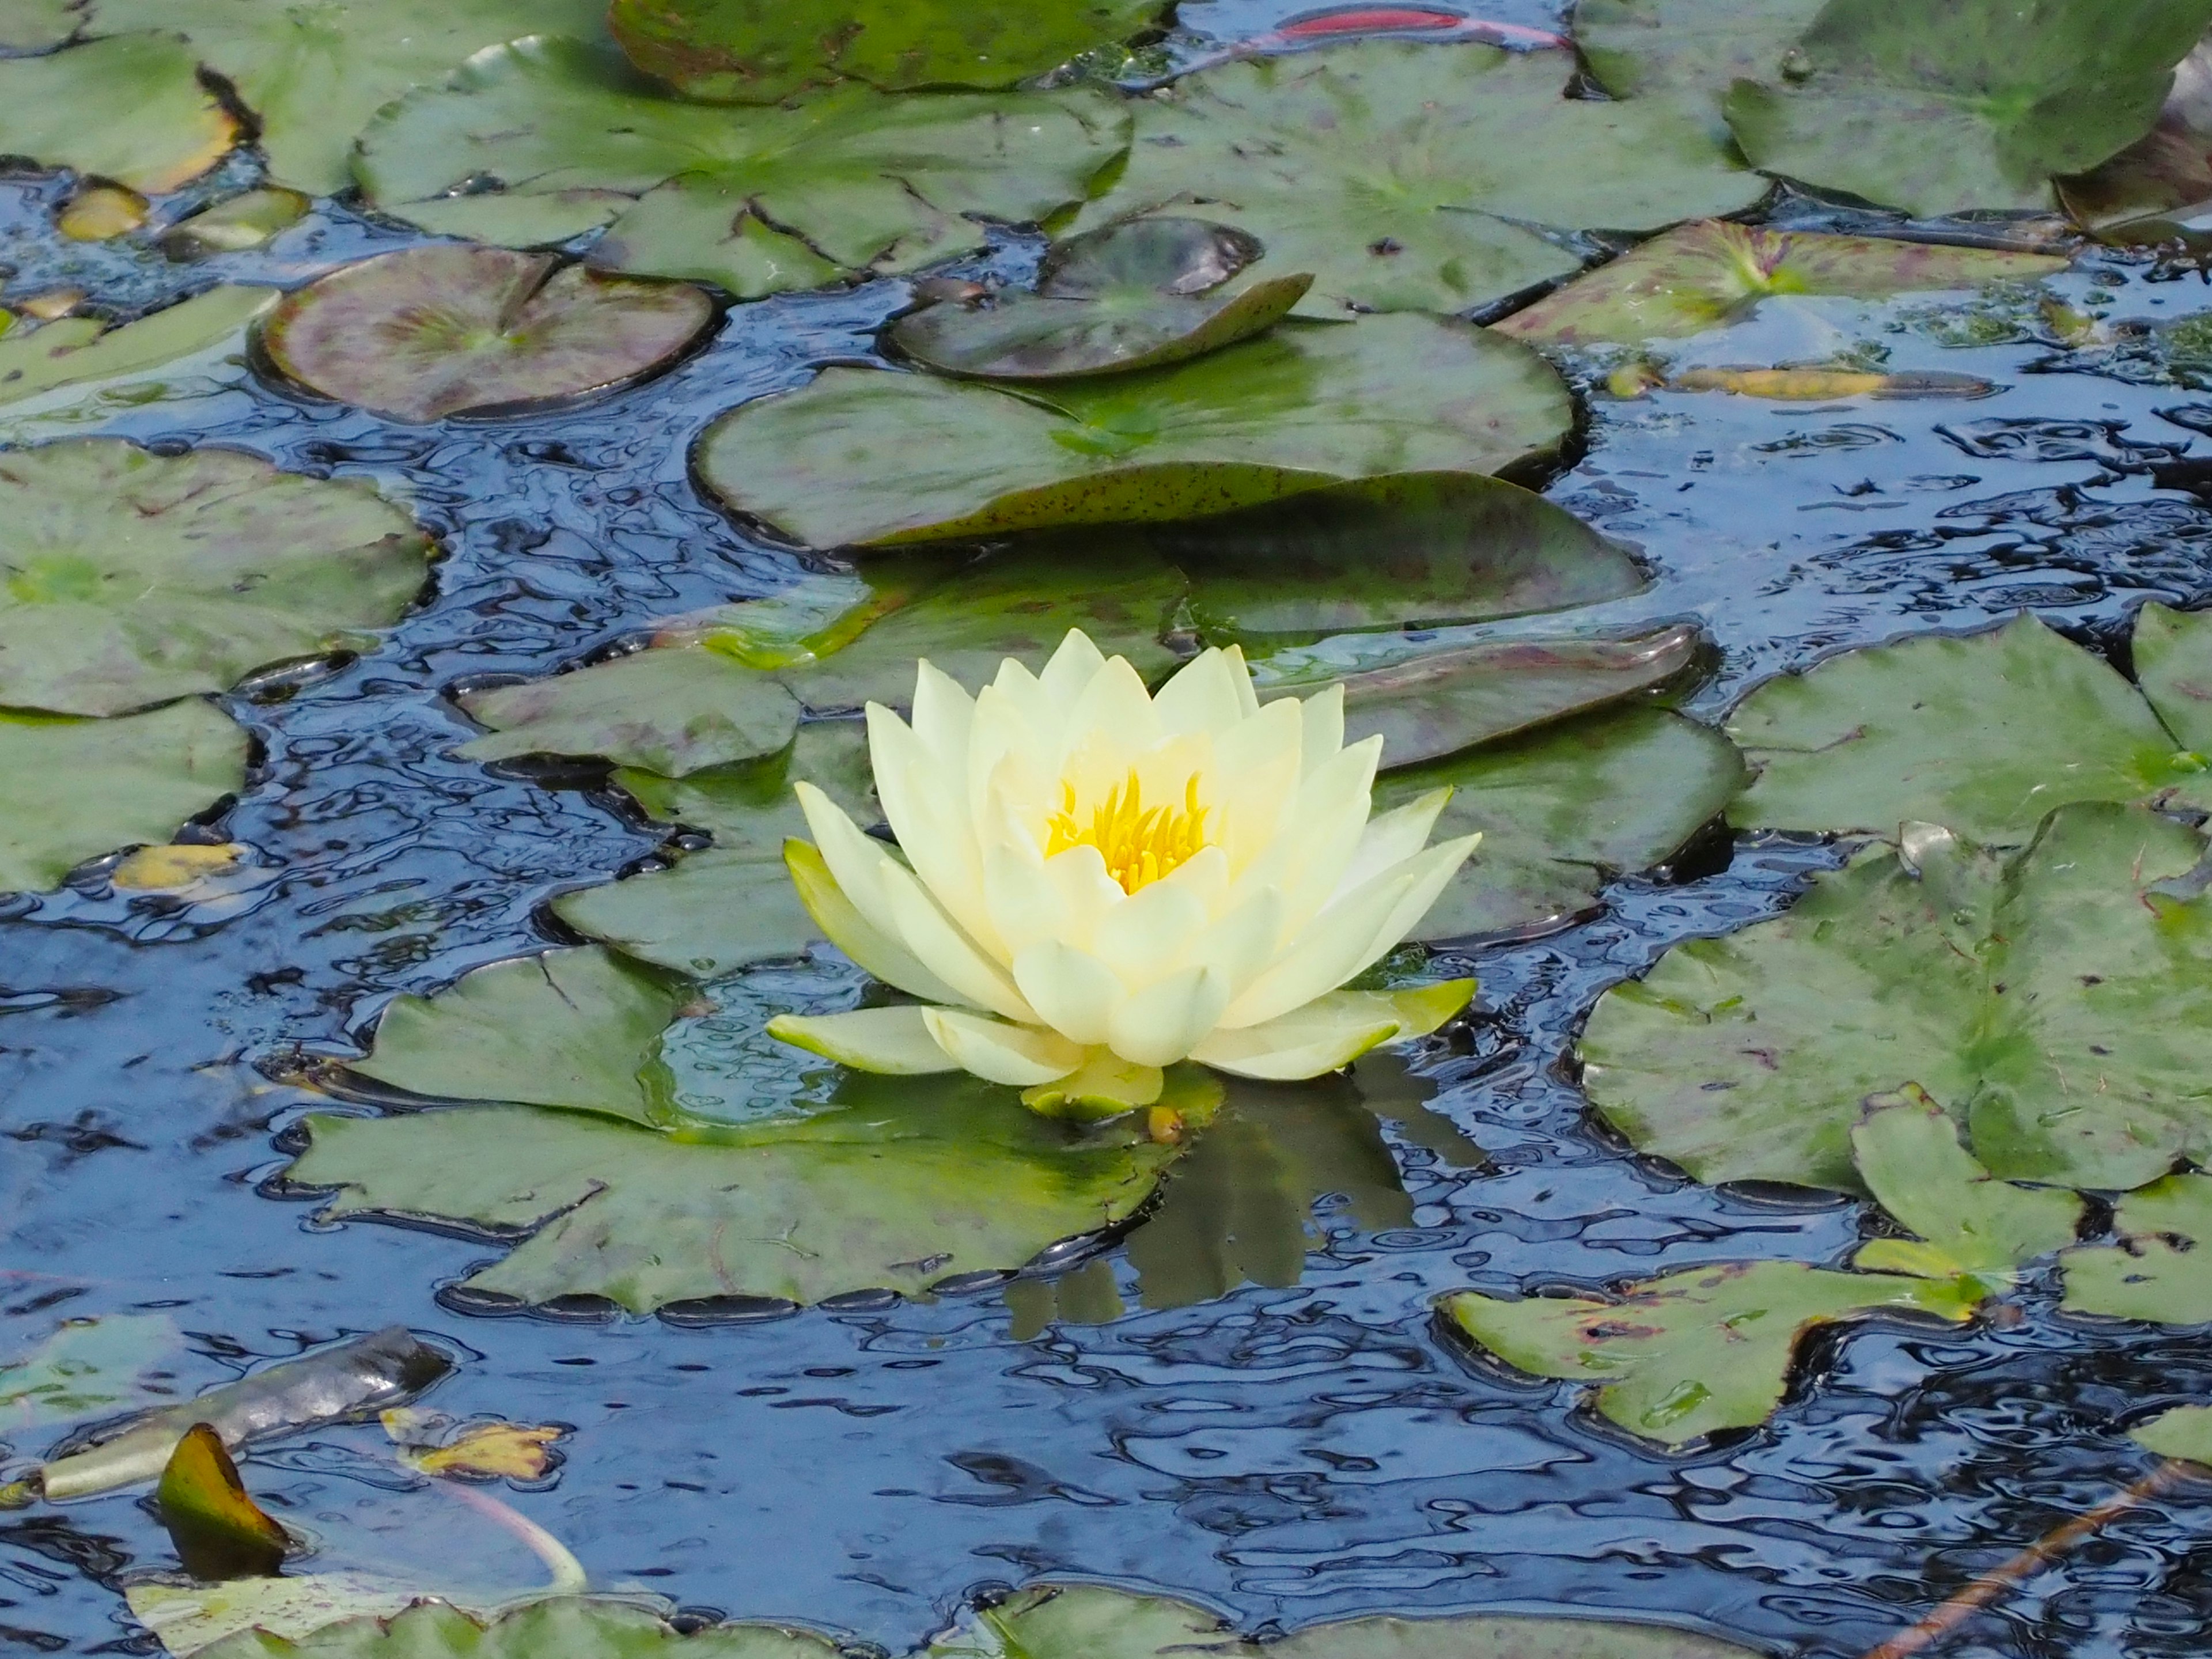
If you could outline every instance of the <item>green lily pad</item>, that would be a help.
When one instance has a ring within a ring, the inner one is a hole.
[[[1415,939],[1432,941],[1493,933],[1534,932],[1562,924],[1594,907],[1602,885],[1615,874],[1644,870],[1665,860],[1717,815],[1742,778],[1741,759],[1723,736],[1695,721],[1659,710],[1633,708],[1595,714],[1440,761],[1391,771],[1378,780],[1374,801],[1378,812],[1401,805],[1442,785],[1456,791],[1434,831],[1441,838],[1481,831],[1486,839],[1414,931]]]
[[[296,191],[281,188],[258,188],[224,199],[177,222],[162,234],[160,246],[167,257],[183,263],[261,247],[305,217],[312,205],[310,198]]]
[[[267,5],[255,0],[89,0],[76,12],[83,32],[134,42],[150,38],[131,31],[173,31],[183,41],[180,73],[167,70],[155,86],[180,102],[196,63],[220,76],[253,112],[272,181],[314,195],[336,194],[351,183],[349,164],[353,139],[381,106],[416,84],[435,83],[482,48],[540,32],[599,36],[604,7],[596,0],[378,0],[377,3]],[[88,59],[70,68],[86,80],[94,102],[54,106],[79,130],[119,145],[123,134],[113,116],[144,118],[129,80],[102,73]],[[61,54],[63,63],[85,53],[120,52],[106,40]],[[9,46],[24,45],[12,10],[0,30]]]
[[[1151,530],[1147,540],[1190,575],[1192,617],[1207,636],[1223,641],[1484,621],[1601,603],[1642,592],[1649,580],[1628,551],[1533,491],[1474,473],[1396,473],[1330,486],[1225,515]]]
[[[243,786],[248,736],[219,710],[193,699],[135,715],[101,720],[0,712],[0,890],[39,891],[57,887],[70,870],[89,859],[136,845],[166,842],[179,825]]]
[[[1453,1659],[1752,1659],[1752,1650],[1694,1633],[1613,1620],[1483,1615],[1428,1619],[1368,1618],[1315,1626],[1263,1644],[1241,1638],[1215,1614],[1189,1603],[1091,1585],[1042,1583],[1030,1586],[992,1607],[974,1609],[927,1649],[928,1659],[1256,1659],[1275,1654],[1285,1659],[1425,1659],[1447,1653]]]
[[[1162,0],[974,0],[953,12],[921,0],[851,0],[800,11],[765,0],[614,0],[608,23],[632,62],[694,98],[765,104],[849,77],[891,91],[951,87],[1005,88],[1049,70],[1092,47],[1115,42],[1158,22],[1168,8]]]
[[[1890,835],[1906,819],[1941,823],[1973,842],[2014,846],[2027,840],[2046,813],[2066,802],[2099,800],[2212,808],[2212,778],[2197,744],[2212,744],[2203,690],[2212,687],[2212,617],[2146,606],[2139,623],[2148,650],[2142,691],[2104,662],[2026,615],[1996,630],[1962,638],[1929,635],[1844,653],[1759,687],[1730,715],[1728,728],[1759,773],[1755,783],[1729,809],[1732,823],[1788,830]]]
[[[1798,1339],[1817,1327],[1887,1311],[1911,1311],[1959,1322],[1969,1316],[1975,1298],[1947,1283],[1901,1275],[1833,1272],[1796,1262],[1773,1261],[1693,1268],[1626,1286],[1615,1297],[1505,1299],[1464,1291],[1441,1298],[1440,1312],[1469,1337],[1515,1368],[1534,1375],[1599,1384],[1595,1404],[1601,1415],[1640,1436],[1679,1446],[1722,1430],[1757,1427],[1781,1404]]]
[[[92,317],[67,317],[21,333],[12,330],[0,338],[0,407],[68,388],[87,396],[104,385],[134,377],[241,336],[247,325],[279,300],[276,289],[225,284],[125,325],[112,327]]]
[[[666,368],[694,344],[714,319],[714,302],[691,285],[607,276],[544,255],[477,247],[433,246],[405,249],[352,264],[287,295],[260,328],[259,343],[272,364],[291,380],[327,397],[406,421],[514,413],[635,383]]]
[[[1285,322],[1262,337],[1166,368],[1062,383],[1023,393],[879,370],[832,367],[803,388],[739,406],[708,428],[694,459],[702,481],[732,509],[814,548],[982,538],[1048,526],[1187,520],[1266,502],[1349,478],[1412,471],[1491,472],[1553,448],[1572,421],[1559,378],[1528,347],[1449,322],[1407,315],[1330,325]]]
[[[479,53],[444,87],[420,88],[385,109],[362,134],[356,169],[372,205],[431,230],[520,246],[555,243],[609,224],[590,258],[600,268],[714,283],[745,299],[859,276],[909,271],[984,246],[983,218],[1036,222],[1083,198],[1092,176],[1127,146],[1127,115],[1109,95],[1095,90],[893,97],[852,85],[783,106],[732,109],[653,94],[615,58],[574,40],[547,37]]]
[[[142,1376],[182,1346],[182,1337],[169,1315],[118,1315],[66,1321],[32,1352],[0,1365],[0,1431],[27,1431],[92,1416],[111,1414],[152,1396]]]
[[[1134,289],[1146,289],[1186,297],[1212,292],[1266,255],[1258,240],[1234,228],[1200,218],[1163,216],[1110,226],[1054,243],[1039,261],[1038,291],[1064,299],[1102,299]]]
[[[2212,1407],[2185,1407],[2172,1408],[2131,1431],[2130,1437],[2146,1449],[2162,1456],[2203,1465],[2212,1465]]]
[[[198,1651],[210,1659],[551,1659],[551,1656],[592,1656],[594,1659],[836,1659],[836,1647],[821,1637],[763,1625],[716,1625],[681,1633],[655,1613],[632,1601],[564,1596],[533,1601],[502,1612],[476,1613],[440,1602],[421,1601],[317,1623],[306,1607],[301,1619],[248,1629]]]
[[[1784,56],[1820,10],[1825,0],[1579,0],[1573,11],[1573,34],[1595,80],[1614,98],[1666,99],[1688,107],[1708,108],[1717,137],[1728,137],[1721,107],[1733,83],[1741,77],[1768,82],[1778,78]]]
[[[2206,845],[2197,832],[2140,808],[2081,802],[2054,811],[2029,847],[2009,856],[1971,848],[1934,826],[1917,826],[1897,848],[1872,847],[1843,871],[1821,876],[1786,915],[1732,936],[1678,945],[1644,979],[1607,993],[1582,1040],[1585,1087],[1596,1107],[1640,1150],[1673,1160],[1703,1182],[1755,1179],[1850,1189],[1857,1186],[1847,1138],[1862,1098],[1917,1083],[1970,1128],[1972,1155],[1999,1177],[2095,1188],[2132,1188],[2212,1144],[2212,902],[2170,885],[2197,866]]]
[[[404,512],[362,482],[317,480],[288,473],[246,454],[207,447],[177,456],[157,456],[118,439],[68,440],[0,455],[0,705],[104,716],[189,694],[223,690],[256,667],[331,651],[351,630],[393,622],[423,585],[431,544]]]
[[[0,59],[0,153],[114,181],[147,195],[171,191],[209,169],[228,151],[239,135],[237,124],[218,99],[198,77],[195,54],[178,35],[167,32],[124,34],[42,56]]]
[[[1901,8],[1887,0],[1830,0],[1802,37],[1782,73],[1736,83],[1725,106],[1731,127],[1756,167],[1925,216],[1974,210],[2049,208],[2051,175],[2082,173],[2135,143],[2154,126],[2172,82],[2171,72],[2212,21],[2212,0],[2141,0],[2119,20],[2106,0],[2048,0],[2025,14],[2014,0],[1957,0],[1943,6]]]
[[[75,0],[12,0],[4,21],[0,22],[0,45],[11,53],[27,54],[42,52],[68,41],[76,33],[83,20]]]
[[[1079,229],[1147,214],[1196,210],[1253,234],[1274,268],[1316,275],[1304,310],[1340,316],[1350,310],[1457,312],[1487,305],[1575,270],[1580,260],[1525,225],[1638,231],[1747,208],[1765,192],[1692,106],[1671,100],[1584,100],[1562,95],[1572,63],[1557,53],[1512,54],[1476,45],[1439,46],[1376,40],[1294,55],[1238,61],[1194,73],[1136,106],[1136,136],[1127,171],[1078,218]]]
[[[1677,228],[1619,257],[1492,326],[1515,337],[1547,343],[1625,343],[1691,335],[1741,319],[1765,297],[1779,295],[1829,295],[1876,298],[1918,290],[1971,289],[1993,283],[2031,280],[2066,269],[2068,260],[2054,256],[1757,228],[1709,220]]]
[[[2118,1205],[2114,1225],[2121,1243],[2069,1250],[2063,1257],[2066,1309],[2070,1311],[2176,1325],[2212,1324],[2212,1176],[2188,1173],[2172,1175],[2128,1195]]]

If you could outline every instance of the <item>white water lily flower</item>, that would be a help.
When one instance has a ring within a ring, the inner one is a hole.
[[[1383,739],[1344,745],[1342,687],[1261,706],[1240,651],[1206,650],[1152,696],[1131,665],[1073,630],[1039,677],[1011,658],[976,697],[924,661],[919,667],[911,726],[879,704],[866,710],[876,787],[903,860],[809,784],[797,788],[815,842],[788,842],[785,856],[805,903],[827,935],[866,970],[927,1004],[772,1021],[772,1034],[857,1069],[904,1075],[961,1070],[1025,1090],[1031,1106],[1128,1109],[1159,1099],[1164,1067],[1187,1059],[1248,1078],[1298,1080],[1340,1067],[1382,1042],[1431,1032],[1468,1003],[1472,980],[1387,994],[1338,990],[1404,939],[1475,847],[1479,836],[1425,847],[1449,789],[1370,819],[1370,790]]]

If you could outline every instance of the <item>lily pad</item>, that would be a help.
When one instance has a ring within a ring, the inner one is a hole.
[[[1501,1298],[1468,1291],[1443,1297],[1438,1310],[1467,1335],[1513,1367],[1531,1374],[1599,1384],[1595,1404],[1601,1415],[1637,1434],[1671,1445],[1681,1445],[1722,1430],[1757,1427],[1779,1407],[1798,1340],[1816,1327],[1887,1311],[1911,1311],[1960,1322],[1970,1314],[1975,1297],[1950,1284],[1903,1275],[1832,1272],[1795,1261],[1766,1261],[1693,1268],[1627,1286],[1614,1297]]]
[[[1633,1144],[1710,1182],[1754,1179],[1850,1189],[1856,1186],[1847,1137],[1862,1098],[1917,1083],[1969,1127],[1972,1155],[1999,1177],[2094,1188],[2132,1188],[2212,1144],[2212,902],[2172,884],[2197,866],[2207,844],[2197,832],[2140,808],[2081,802],[2054,811],[2028,848],[2008,856],[1971,848],[1934,825],[1911,829],[1898,848],[1875,845],[1840,872],[1822,875],[1786,915],[1728,938],[1678,945],[1643,980],[1608,991],[1591,1016],[1581,1047],[1591,1101]]]
[[[113,327],[90,317],[67,317],[19,334],[12,330],[0,338],[0,407],[15,404],[68,387],[88,394],[101,386],[136,376],[240,336],[246,325],[280,298],[276,289],[225,284],[127,325]]]
[[[2188,1172],[2167,1176],[2124,1197],[2118,1206],[2114,1224],[2120,1243],[2069,1250],[2063,1257],[2066,1309],[2070,1311],[2176,1325],[2212,1324],[2212,1176]]]
[[[971,0],[954,12],[921,0],[845,0],[799,10],[768,0],[614,0],[608,22],[625,53],[641,68],[694,98],[763,104],[781,102],[794,94],[851,77],[890,90],[951,87],[1005,88],[1055,68],[1071,58],[1158,23],[1168,9],[1164,0]]]
[[[182,1338],[170,1316],[161,1315],[120,1315],[66,1321],[32,1352],[0,1365],[0,1431],[27,1431],[89,1416],[106,1414],[137,1402],[149,1394],[141,1376],[181,1346]]]
[[[653,1611],[630,1601],[578,1597],[549,1597],[498,1613],[474,1613],[432,1600],[298,1628],[299,1622],[243,1630],[233,1638],[198,1650],[210,1659],[550,1659],[551,1655],[594,1656],[594,1659],[836,1659],[836,1646],[817,1636],[761,1625],[717,1625],[682,1633]]]
[[[298,191],[282,188],[258,188],[226,198],[177,222],[162,234],[160,245],[166,257],[183,263],[259,248],[305,217],[312,207],[310,199]]]
[[[1121,1224],[1139,1209],[1177,1148],[1152,1142],[1132,1119],[1079,1135],[1020,1109],[1006,1091],[963,1077],[876,1079],[844,1073],[828,1107],[711,1122],[675,1110],[665,1080],[665,1045],[687,1040],[655,1000],[659,982],[593,948],[479,969],[392,1027],[390,1015],[360,1073],[457,1101],[558,1098],[559,1111],[528,1105],[459,1105],[383,1118],[313,1117],[293,1180],[338,1189],[325,1215],[429,1217],[522,1235],[512,1254],[465,1281],[472,1291],[537,1304],[571,1296],[599,1297],[641,1314],[676,1303],[811,1302],[869,1291],[919,1291],[945,1277],[1018,1267],[1057,1241]]]
[[[433,246],[405,249],[352,264],[287,295],[260,328],[259,343],[277,370],[322,395],[410,422],[519,412],[635,383],[668,367],[698,339],[714,317],[713,302],[691,285],[612,276],[539,255],[490,248]]]
[[[1483,1615],[1427,1619],[1369,1618],[1313,1626],[1265,1644],[1241,1638],[1215,1614],[1189,1603],[1092,1585],[1043,1583],[1029,1586],[994,1606],[975,1609],[927,1649],[928,1659],[1176,1659],[1195,1655],[1208,1659],[1258,1659],[1273,1654],[1286,1659],[1421,1659],[1448,1653],[1454,1659],[1752,1659],[1752,1650],[1695,1633],[1613,1620]]]
[[[407,514],[363,482],[317,480],[288,473],[246,453],[205,448],[175,456],[155,455],[118,439],[69,440],[0,454],[0,704],[103,716],[188,694],[221,690],[268,663],[325,653],[344,642],[348,631],[393,622],[423,585],[431,544]]]
[[[351,183],[349,163],[353,139],[381,106],[418,83],[435,83],[480,49],[539,32],[599,36],[603,8],[597,0],[378,0],[376,4],[267,5],[258,0],[90,0],[78,9],[81,30],[132,41],[149,38],[131,31],[173,31],[185,41],[183,84],[190,84],[195,61],[220,76],[253,112],[272,181],[316,195],[336,194]],[[54,107],[75,114],[79,130],[114,133],[99,119],[85,120],[88,108],[136,115],[129,85],[98,75],[88,59],[82,68],[99,103]],[[63,55],[116,50],[103,40]],[[11,28],[6,44],[21,45]]]
[[[2055,256],[1743,226],[1709,219],[1677,228],[1622,255],[1492,326],[1515,337],[1547,343],[1626,343],[1692,335],[1741,319],[1765,297],[1780,295],[1827,295],[1877,298],[1918,290],[1957,289],[2039,278],[2065,269],[2069,261]]]
[[[1097,300],[1141,287],[1186,298],[1213,291],[1265,256],[1264,246],[1246,233],[1206,219],[1163,216],[1110,226],[1059,241],[1047,249],[1039,264],[1038,291],[1057,298]]]
[[[2212,21],[2212,0],[2143,0],[2118,27],[2109,0],[2046,0],[2025,13],[2015,0],[1956,0],[1946,5],[1901,8],[1887,0],[1830,0],[1802,37],[1782,72],[1736,83],[1725,106],[1730,125],[1754,166],[1923,216],[1975,210],[2049,208],[2051,177],[2093,168],[2151,131],[2172,83],[2172,71]]]
[[[1735,708],[1727,727],[1759,774],[1755,782],[1729,810],[1732,823],[1797,830],[1891,835],[1907,819],[1942,823],[1972,842],[2014,846],[2028,839],[2046,813],[2066,802],[2098,800],[2212,808],[2212,775],[2199,745],[2212,750],[2212,616],[2172,612],[2152,605],[2138,618],[2145,645],[2142,688],[2026,614],[1996,630],[1962,638],[1929,635],[1844,653],[1759,687]]]
[[[1263,336],[1176,366],[1013,393],[990,386],[872,369],[830,368],[804,388],[740,405],[708,428],[694,459],[702,482],[734,511],[815,548],[971,538],[1058,526],[1182,520],[1277,500],[1348,478],[1411,471],[1492,472],[1553,449],[1571,424],[1570,402],[1555,374],[1525,346],[1449,322],[1412,316],[1369,319],[1352,325],[1284,322]]]
[[[0,153],[114,181],[149,196],[172,191],[208,170],[228,151],[239,135],[238,125],[219,100],[198,77],[194,52],[174,33],[123,34],[42,56],[0,59]]]
[[[1528,933],[1559,926],[1594,907],[1602,885],[1613,876],[1662,863],[1717,816],[1741,781],[1741,759],[1726,738],[1708,726],[1668,712],[1632,708],[1592,714],[1443,760],[1391,771],[1378,780],[1374,799],[1377,812],[1401,805],[1442,785],[1456,792],[1434,830],[1440,838],[1481,831],[1485,841],[1414,932],[1415,939],[1432,941],[1500,933]]]
[[[2203,1465],[2212,1465],[2212,1407],[2186,1407],[2172,1408],[2130,1432],[2131,1438],[2146,1449],[2162,1456]]]
[[[1332,485],[1231,514],[1151,530],[1147,540],[1192,578],[1191,609],[1201,632],[1219,641],[1448,624],[1495,619],[1607,602],[1641,592],[1649,579],[1628,550],[1533,491],[1474,473],[1407,472]]]
[[[356,169],[373,205],[432,230],[520,246],[555,243],[609,224],[590,258],[600,268],[714,283],[744,298],[861,276],[909,271],[984,246],[982,218],[1036,222],[1083,198],[1092,176],[1127,146],[1127,115],[1109,95],[1095,90],[892,97],[854,85],[782,106],[733,109],[653,94],[611,56],[572,40],[544,37],[479,53],[444,87],[421,88],[385,109],[362,134]]]
[[[1136,136],[1127,171],[1078,218],[1079,229],[1152,213],[1196,211],[1253,234],[1275,269],[1316,274],[1305,311],[1341,316],[1348,310],[1456,312],[1488,305],[1574,270],[1581,261],[1526,226],[1642,231],[1747,207],[1765,192],[1765,181],[1743,169],[1693,106],[1668,99],[1595,101],[1563,96],[1572,62],[1561,53],[1510,54],[1489,46],[1372,40],[1306,53],[1234,62],[1190,75],[1136,106]]]
[[[0,712],[0,890],[39,891],[54,888],[75,866],[94,857],[136,845],[166,842],[179,825],[243,786],[248,737],[223,714],[196,699],[120,719],[95,720]]]
[[[1721,106],[1735,80],[1771,81],[1779,77],[1784,57],[1820,11],[1825,0],[1577,0],[1572,19],[1574,37],[1596,82],[1614,98],[1666,99],[1687,106],[1709,109],[1717,137],[1728,137]]]

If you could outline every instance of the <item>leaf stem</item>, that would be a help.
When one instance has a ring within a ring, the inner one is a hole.
[[[556,1537],[504,1502],[488,1493],[453,1481],[439,1481],[438,1486],[519,1539],[549,1568],[553,1578],[546,1589],[550,1594],[580,1594],[587,1586],[587,1574],[580,1563]]]
[[[2170,1487],[2192,1474],[2192,1465],[2176,1458],[2161,1463],[2146,1476],[2087,1511],[2063,1523],[2005,1562],[1975,1578],[1917,1622],[1868,1651],[1863,1659],[1908,1659],[1942,1638],[1978,1612],[2014,1589],[2033,1574],[2062,1557],[2120,1516]]]

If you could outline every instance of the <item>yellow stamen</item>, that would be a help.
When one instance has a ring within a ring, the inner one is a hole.
[[[1205,823],[1210,810],[1198,804],[1199,778],[1194,773],[1188,779],[1182,806],[1143,807],[1139,775],[1132,767],[1124,785],[1115,787],[1093,811],[1088,826],[1079,823],[1074,784],[1063,781],[1062,807],[1048,820],[1048,858],[1082,844],[1097,848],[1109,874],[1127,893],[1134,893],[1167,876],[1206,846]]]

